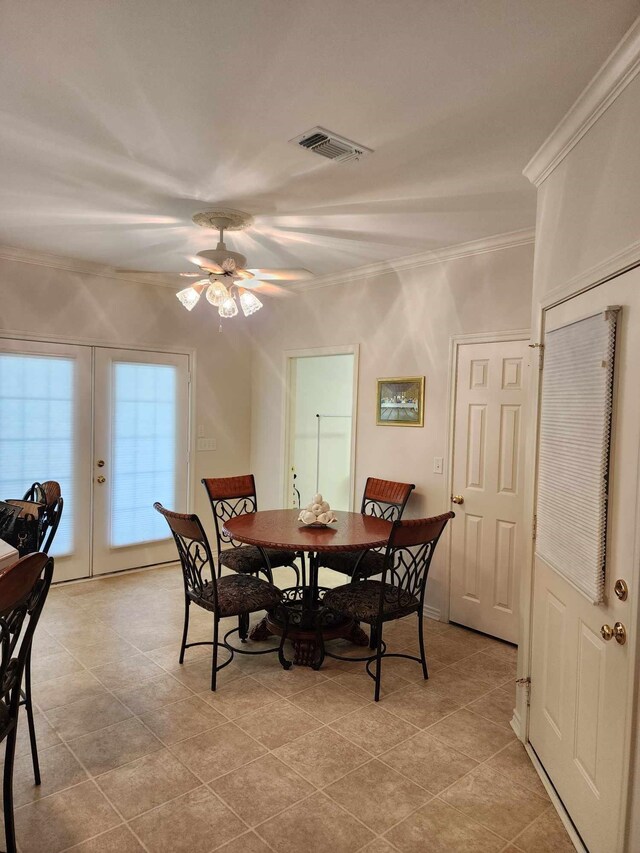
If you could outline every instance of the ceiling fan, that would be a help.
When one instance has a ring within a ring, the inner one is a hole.
[[[217,308],[221,318],[235,317],[239,312],[236,295],[245,316],[249,316],[259,310],[263,304],[254,291],[271,295],[280,296],[289,293],[277,283],[299,281],[312,277],[312,273],[305,269],[281,269],[247,268],[247,259],[243,254],[229,250],[224,243],[224,232],[244,229],[251,225],[253,218],[249,214],[234,210],[218,209],[195,213],[191,220],[199,226],[219,230],[219,240],[215,249],[206,250],[186,259],[199,267],[201,272],[180,272],[181,277],[197,278],[204,272],[207,276],[178,292],[176,296],[187,310],[193,310],[204,291],[208,303]],[[145,276],[155,275],[166,277],[167,273],[144,272]],[[140,273],[143,271],[119,269],[118,273]]]

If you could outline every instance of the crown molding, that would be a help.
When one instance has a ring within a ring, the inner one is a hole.
[[[148,277],[142,272],[138,274],[117,272],[113,267],[85,260],[60,256],[50,253],[7,246],[0,246],[0,259],[67,271],[84,275],[89,275],[107,278],[114,280],[172,288],[179,287],[180,282],[177,276],[167,275],[166,279],[159,278],[154,273],[153,278]]]
[[[535,235],[535,229],[525,229],[395,259],[366,265],[339,273],[335,273],[288,285],[287,291],[299,292],[354,282],[388,273],[395,273],[429,265],[533,243]],[[180,283],[175,276],[168,275],[166,281],[155,276],[146,279],[144,273],[136,274],[119,273],[112,267],[88,261],[60,256],[49,253],[0,245],[0,259],[63,270],[84,275],[91,275],[116,280],[175,289]]]
[[[564,117],[540,147],[523,170],[523,174],[537,187],[548,177],[636,76],[640,70],[640,18],[639,16]]]
[[[453,260],[533,243],[536,229],[524,229],[464,243],[386,261],[369,264],[339,273],[318,276],[309,280],[292,284],[286,289],[297,292],[304,292],[336,285],[350,283],[390,273],[395,273]]]

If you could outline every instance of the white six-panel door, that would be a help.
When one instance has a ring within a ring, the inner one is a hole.
[[[529,740],[591,853],[620,853],[623,849],[625,785],[629,775],[630,733],[635,661],[634,606],[639,580],[637,528],[640,446],[640,400],[638,373],[640,358],[640,271],[634,270],[547,311],[545,325],[547,332],[615,305],[623,306],[618,326],[610,478],[605,603],[595,606],[539,556],[535,555]],[[621,622],[629,635],[625,645],[602,638],[601,627]],[[613,592],[616,579],[625,579],[630,593],[624,602]]]
[[[458,350],[455,395],[452,485],[456,517],[452,524],[450,620],[511,642],[517,642],[519,572],[526,554],[526,541],[523,531],[523,465],[524,405],[528,355],[527,340],[459,344]]]

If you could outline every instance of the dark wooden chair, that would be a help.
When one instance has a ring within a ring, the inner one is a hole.
[[[46,481],[42,483],[32,483],[22,500],[43,505],[38,520],[38,543],[37,550],[48,555],[60,522],[64,504],[59,483],[55,481]],[[31,650],[29,650],[26,662],[21,704],[24,704],[26,710],[35,783],[40,786],[41,780],[31,693]]]
[[[209,498],[214,518],[218,559],[218,576],[221,576],[223,566],[240,573],[254,574],[264,573],[272,583],[272,568],[289,567],[295,572],[297,585],[300,583],[300,574],[295,561],[297,555],[292,552],[273,549],[261,549],[255,546],[240,544],[225,534],[223,529],[226,521],[240,515],[257,512],[257,499],[254,476],[250,474],[235,477],[219,478],[206,478],[202,480]]]
[[[242,642],[246,641],[249,627],[249,615],[254,612],[274,608],[282,599],[282,592],[270,583],[246,573],[238,573],[221,577],[216,576],[215,565],[208,540],[199,518],[195,515],[171,512],[157,502],[153,506],[166,519],[175,541],[181,564],[184,584],[185,604],[184,626],[179,659],[181,665],[184,661],[185,650],[193,646],[212,645],[212,667],[211,690],[216,691],[217,672],[229,664],[237,652],[243,654],[264,654],[277,652],[283,667],[288,668],[292,665],[285,660],[282,649],[285,638],[284,631],[279,647],[250,652],[230,645],[228,639],[230,635],[237,632]],[[213,614],[213,642],[207,641],[188,643],[189,609],[192,603],[205,609]],[[228,631],[220,642],[219,635],[219,619],[238,616],[238,627]],[[218,649],[222,644],[230,654],[222,664],[218,664]]]
[[[401,519],[408,500],[416,485],[385,480],[369,477],[366,482],[361,505],[361,513],[381,518],[393,522]],[[384,566],[384,549],[345,553],[327,553],[320,555],[320,565],[353,577],[371,577],[382,573]]]
[[[53,572],[53,560],[42,552],[25,556],[0,573],[0,683],[1,687],[0,710],[0,740],[6,741],[4,762],[3,795],[4,819],[7,853],[16,853],[16,845],[13,806],[13,772],[19,711],[22,695],[21,688],[24,671],[31,649],[33,638],[49,589]]]
[[[382,581],[361,578],[328,591],[324,598],[324,607],[360,622],[368,623],[371,627],[376,649],[375,655],[355,658],[336,655],[325,650],[325,654],[341,660],[356,661],[366,661],[366,671],[375,681],[374,699],[379,701],[381,678],[381,664],[383,657],[401,657],[421,662],[424,679],[428,678],[424,642],[423,614],[426,585],[429,569],[437,543],[449,520],[455,516],[450,512],[431,518],[394,522],[384,557]],[[383,627],[386,622],[406,617],[414,613],[418,614],[418,632],[420,657],[406,654],[387,652],[383,637]],[[375,674],[369,667],[375,662]],[[319,643],[323,639],[320,632]]]

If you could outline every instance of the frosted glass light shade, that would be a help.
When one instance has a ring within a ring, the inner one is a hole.
[[[240,302],[244,315],[249,316],[259,310],[263,305],[263,304],[254,293],[244,290],[240,293]]]
[[[224,302],[230,298],[230,295],[228,290],[222,282],[216,279],[212,279],[211,282],[206,291],[206,298],[214,306],[219,308]]]
[[[218,312],[220,317],[227,318],[232,318],[238,314],[238,307],[235,300],[234,296],[228,296],[225,300],[219,307]]]
[[[202,292],[191,286],[178,292],[176,295],[183,306],[190,312],[195,307],[199,300],[201,293]]]

